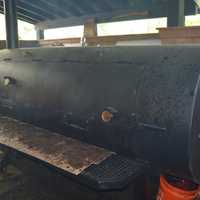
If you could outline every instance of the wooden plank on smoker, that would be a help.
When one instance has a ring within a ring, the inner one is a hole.
[[[58,168],[73,174],[78,175],[90,166],[94,164],[99,164],[106,159],[112,155],[113,153],[102,148],[84,143],[74,139],[66,137],[62,135],[45,130],[26,123],[21,122],[13,119],[4,117],[0,117],[0,144],[2,144],[33,157],[50,164],[51,165]]]
[[[195,44],[200,43],[200,26],[196,26],[192,27],[178,27],[160,28],[158,29],[160,33],[160,37],[162,44]]]
[[[155,33],[152,34],[136,34],[112,36],[102,36],[86,37],[86,41],[89,45],[93,46],[100,45],[114,45],[118,42],[123,41],[130,41],[141,40],[156,39],[160,39],[159,34]],[[46,40],[41,40],[40,39],[39,44],[44,47],[49,46],[63,46],[66,44],[80,44],[81,38],[66,38],[64,39]]]

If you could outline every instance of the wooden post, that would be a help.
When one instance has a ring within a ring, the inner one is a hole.
[[[44,38],[44,30],[40,29],[36,29],[37,39],[38,40],[43,40]]]
[[[82,42],[82,46],[90,46],[90,45],[87,40],[87,38],[96,37],[98,36],[97,31],[97,25],[95,19],[91,19],[87,21],[86,22],[84,25],[84,33],[83,37],[81,41]]]
[[[88,20],[84,25],[84,37],[87,37],[85,38],[90,37],[96,37],[97,35],[97,25],[95,21],[95,19],[90,19],[92,20]]]

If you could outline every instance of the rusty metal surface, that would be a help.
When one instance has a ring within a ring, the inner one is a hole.
[[[53,133],[43,129],[9,118],[4,117],[0,117],[0,143],[43,161],[61,169],[71,173],[77,175],[93,164],[98,164],[113,154],[113,153],[104,149],[75,140],[56,133]]]

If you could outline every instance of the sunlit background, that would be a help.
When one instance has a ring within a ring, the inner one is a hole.
[[[135,20],[119,22],[107,23],[98,24],[98,36],[113,35],[136,34],[147,33],[154,33],[158,32],[157,28],[162,27],[166,27],[167,25],[167,18],[153,18],[155,19],[139,20]],[[78,37],[82,37],[83,35],[83,26],[73,26],[75,27],[61,28],[45,30],[45,39],[54,39],[63,38]],[[18,24],[19,26],[19,38],[22,40],[36,40],[36,32],[34,26],[34,25],[24,22],[19,20]],[[186,19],[186,26],[200,26],[200,15],[196,15],[192,16],[187,16]],[[5,32],[5,22],[4,15],[0,14],[0,40],[5,40],[6,37]]]

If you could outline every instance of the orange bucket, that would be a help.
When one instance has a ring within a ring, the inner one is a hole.
[[[157,200],[193,200],[197,197],[199,193],[199,189],[198,185],[194,184],[193,182],[182,179],[177,178],[172,176],[166,176],[168,177],[161,176],[160,179],[160,186],[159,191],[157,196]]]

